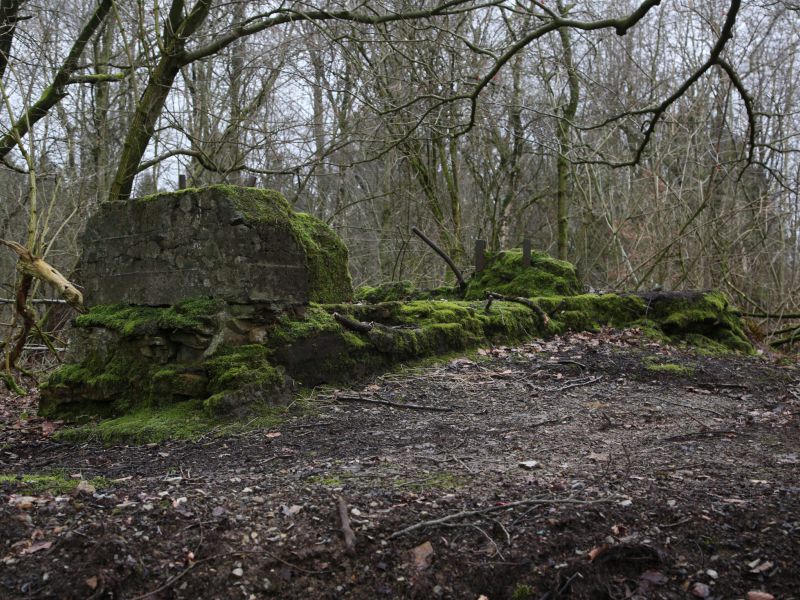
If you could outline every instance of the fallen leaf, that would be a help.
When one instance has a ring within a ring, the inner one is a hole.
[[[269,439],[273,439],[281,436],[281,433],[279,432],[270,432],[265,435],[265,437]]]
[[[774,596],[766,592],[753,590],[748,592],[746,596],[747,600],[774,600]]]
[[[75,494],[82,494],[91,495],[95,493],[96,489],[94,485],[85,480],[81,480],[78,484],[75,489]]]
[[[36,496],[20,496],[12,494],[9,499],[9,504],[15,507],[20,509],[25,510],[32,508],[33,504],[38,500]]]
[[[670,579],[665,575],[659,571],[652,570],[648,570],[640,575],[639,579],[647,582],[654,585],[658,586],[666,584]]]
[[[98,579],[95,575],[86,579],[85,582],[87,586],[94,590],[97,588],[98,584]]]
[[[774,565],[773,561],[766,561],[751,569],[750,573],[755,574],[762,574],[772,569]]]
[[[41,423],[41,428],[43,436],[47,437],[57,430],[59,426],[64,422],[62,421],[45,421]]]
[[[601,554],[607,550],[608,546],[604,544],[605,545],[598,546],[591,549],[588,553],[588,560],[593,561]]]
[[[32,554],[39,551],[43,550],[48,549],[53,545],[53,541],[37,541],[32,544],[28,547],[22,550],[20,553],[22,555]]]
[[[410,550],[412,560],[415,567],[419,570],[425,570],[431,565],[434,553],[432,545],[428,540],[422,544]]]

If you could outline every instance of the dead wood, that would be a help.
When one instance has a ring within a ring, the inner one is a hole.
[[[24,274],[41,280],[52,285],[67,302],[77,310],[84,312],[82,293],[65,277],[57,270],[42,259],[17,242],[0,239],[0,243],[8,247],[18,255],[19,261],[17,265],[18,270]]]
[[[466,283],[461,272],[447,253],[445,252],[427,236],[414,226],[410,230],[416,235],[437,253],[447,264],[454,274],[458,282],[459,289],[463,292],[466,288]]]
[[[584,381],[580,381],[571,383],[557,389],[557,391],[564,391],[570,389],[584,386],[591,385],[598,382],[603,379],[603,376],[598,376]]]
[[[533,301],[527,298],[506,296],[489,291],[486,292],[487,300],[487,304],[485,308],[486,312],[489,312],[492,300],[498,300],[520,304],[529,308],[537,314],[541,320],[543,325],[546,326],[550,323],[550,319],[546,312],[537,304]]]
[[[546,499],[540,498],[526,499],[496,506],[492,506],[484,509],[470,510],[455,513],[439,518],[417,523],[395,532],[390,535],[388,539],[393,539],[422,528],[444,524],[451,521],[467,517],[482,515],[487,513],[500,511],[521,506],[548,505],[590,505],[611,502],[619,499],[615,497],[593,500],[579,500],[570,498],[564,499]]]
[[[393,407],[417,410],[425,410],[443,412],[452,412],[453,408],[428,406],[414,404],[398,403],[380,399],[369,398],[358,395],[348,395],[336,394],[333,400],[342,401],[349,401],[379,404]]]
[[[353,554],[355,550],[356,540],[355,535],[350,524],[350,520],[346,502],[342,496],[339,496],[337,500],[338,512],[341,524],[341,528],[346,548],[348,553]]]
[[[362,333],[366,333],[372,330],[374,326],[374,323],[361,322],[350,318],[335,311],[332,316],[335,320],[348,329]]]

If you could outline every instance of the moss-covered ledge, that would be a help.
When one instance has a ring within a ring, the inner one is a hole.
[[[260,314],[257,307],[233,306],[211,300],[193,300],[168,308],[117,306],[99,306],[77,319],[78,349],[70,363],[55,371],[42,388],[40,413],[48,417],[115,416],[148,407],[165,407],[188,401],[206,417],[241,416],[261,407],[286,403],[296,389],[327,383],[347,383],[405,362],[478,347],[489,343],[511,343],[570,331],[594,330],[603,327],[641,327],[661,338],[690,343],[714,351],[754,352],[739,321],[720,292],[695,292],[687,293],[616,294],[533,297],[550,318],[546,323],[529,307],[514,302],[494,301],[488,311],[483,300],[420,300],[362,304],[313,304],[303,310],[276,316],[270,311]],[[361,333],[344,327],[333,317],[336,312],[354,321],[377,324]]]

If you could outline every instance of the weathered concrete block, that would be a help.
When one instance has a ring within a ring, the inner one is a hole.
[[[191,189],[131,201],[106,203],[89,221],[83,238],[83,251],[75,278],[84,288],[84,296],[89,306],[104,304],[171,305],[191,298],[212,297],[236,304],[256,303],[282,307],[306,304],[310,301],[341,302],[352,298],[352,286],[347,266],[347,249],[337,235],[326,225],[312,216],[294,212],[281,194],[272,191],[223,185]]]

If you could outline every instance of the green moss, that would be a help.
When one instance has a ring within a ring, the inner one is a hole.
[[[47,474],[0,474],[0,485],[5,484],[17,487],[24,492],[30,494],[50,493],[54,495],[61,495],[73,492],[82,479],[71,478],[64,472],[55,472]],[[97,489],[108,488],[110,484],[107,479],[100,477],[86,480]]]
[[[55,435],[59,439],[74,441],[99,441],[107,444],[116,443],[155,443],[170,439],[195,440],[210,433],[221,436],[252,429],[273,427],[281,423],[287,417],[288,411],[283,407],[258,407],[249,417],[246,422],[222,418],[218,415],[211,417],[203,409],[203,400],[191,400],[163,407],[143,407],[118,417],[76,427],[59,430]]]
[[[348,251],[345,245],[329,226],[312,216],[304,213],[293,213],[291,221],[292,233],[305,252],[310,273],[309,297],[312,302],[328,303],[346,301],[353,297],[351,278],[348,267]]]
[[[351,277],[348,268],[348,250],[340,238],[327,224],[308,214],[294,212],[284,197],[276,191],[223,185],[209,187],[213,192],[225,194],[234,206],[248,221],[265,223],[275,226],[288,228],[293,237],[304,252],[309,270],[309,297],[312,302],[337,302],[350,300],[353,294]]]
[[[336,332],[341,329],[330,312],[316,304],[311,304],[304,312],[302,316],[285,315],[281,316],[276,325],[270,333],[268,343],[270,347],[277,347],[290,344],[324,332]]]
[[[655,321],[663,332],[674,341],[684,341],[699,345],[708,351],[734,351],[752,355],[755,351],[746,334],[741,320],[730,307],[727,299],[722,292],[684,292],[686,293],[665,295],[654,294],[647,298],[647,317]]]
[[[122,305],[98,305],[76,318],[76,325],[80,327],[102,327],[129,336],[154,334],[159,330],[173,331],[178,330],[191,330],[201,328],[209,323],[221,307],[221,302],[212,299],[204,298],[184,301],[174,306],[164,308]]]
[[[398,281],[383,283],[376,287],[364,286],[357,290],[355,296],[356,300],[373,304],[385,302],[406,300],[414,297],[417,293],[414,284],[406,280]]]
[[[527,584],[517,584],[511,596],[512,600],[531,600],[536,597],[535,589]]]
[[[343,478],[337,475],[319,476],[314,475],[314,476],[309,477],[306,481],[311,484],[316,484],[325,486],[330,487],[341,487],[344,483]]]
[[[510,250],[488,257],[487,266],[482,272],[477,274],[468,282],[465,299],[483,299],[488,290],[502,295],[527,297],[538,296],[572,295],[580,293],[581,288],[574,265],[564,261],[557,260],[542,252],[532,252],[530,268],[522,267],[522,252],[518,250]]]
[[[178,197],[182,195],[192,195],[200,192],[202,188],[188,187],[183,189],[169,192],[159,192],[137,198],[134,201],[138,203],[145,203],[150,202],[168,197]]]
[[[393,483],[396,487],[420,491],[426,491],[435,489],[442,491],[453,491],[463,487],[468,484],[468,480],[462,476],[446,472],[438,472],[422,478],[411,480],[397,480]]]
[[[205,363],[206,368],[209,374],[209,388],[212,394],[253,384],[264,388],[284,385],[284,377],[269,361],[270,353],[269,349],[260,345],[246,345],[223,349]]]
[[[695,371],[694,367],[672,363],[650,363],[645,366],[646,370],[657,373],[667,373],[677,375],[693,375]]]

